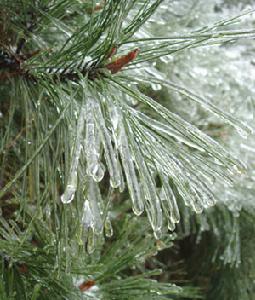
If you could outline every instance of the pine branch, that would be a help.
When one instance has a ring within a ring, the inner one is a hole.
[[[153,86],[164,87],[170,93],[177,93],[184,108],[186,100],[193,105],[186,110],[199,106],[243,133],[251,133],[251,128],[220,108],[205,96],[201,96],[185,84],[174,83],[150,63],[169,55],[183,55],[191,51],[198,51],[199,47],[245,42],[254,37],[254,29],[228,28],[246,13],[216,22],[182,34],[156,35],[148,31],[145,22],[150,18],[158,18],[156,9],[164,11],[163,1],[118,1],[112,0],[106,1],[97,9],[96,2],[58,0],[52,1],[46,0],[43,7],[36,2],[32,6],[32,19],[27,22],[26,15],[30,9],[31,1],[25,1],[18,5],[5,1],[6,11],[11,25],[12,37],[7,46],[1,38],[0,73],[0,86],[4,99],[1,109],[5,113],[1,125],[1,178],[0,205],[3,210],[1,221],[2,270],[6,275],[0,288],[3,297],[15,297],[16,291],[20,290],[20,298],[57,299],[101,296],[110,299],[138,298],[142,295],[154,299],[173,297],[198,297],[196,291],[154,281],[149,277],[158,275],[156,271],[137,275],[138,271],[131,273],[131,268],[138,265],[136,260],[150,256],[156,249],[152,236],[156,237],[158,245],[165,241],[167,228],[172,232],[180,221],[187,230],[191,218],[189,208],[199,213],[218,202],[219,190],[213,186],[215,182],[234,184],[238,170],[244,172],[244,164],[224,146],[201,130],[205,128],[194,120],[186,120],[159,97],[161,93],[153,91]],[[222,234],[224,242],[224,259],[227,264],[240,263],[237,242],[239,238],[238,225],[231,227],[232,217],[231,213],[229,219],[224,214],[225,225],[229,227]],[[118,219],[132,210],[140,218],[136,221],[129,219],[121,225]],[[116,235],[106,246],[104,238],[112,235],[111,219],[117,219],[114,231]],[[209,217],[211,230],[216,230],[215,221]],[[143,214],[147,216],[150,224],[143,225]],[[203,217],[197,217],[202,232]],[[240,187],[247,192],[248,184]]]

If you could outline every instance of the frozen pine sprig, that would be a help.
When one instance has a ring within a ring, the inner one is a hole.
[[[5,287],[0,282],[0,299],[23,297],[23,290],[30,289],[23,298],[76,299],[84,296],[71,280],[75,275],[84,274],[85,279],[93,279],[98,290],[95,298],[117,299],[150,297],[161,299],[167,294],[171,297],[185,296],[180,288],[147,279],[146,275],[127,277],[135,260],[140,260],[165,247],[164,231],[176,229],[180,238],[183,226],[186,236],[196,232],[191,223],[192,210],[199,213],[221,201],[238,216],[241,208],[254,209],[254,139],[244,141],[234,133],[232,126],[244,136],[251,131],[246,120],[252,120],[254,85],[252,63],[253,46],[247,46],[254,37],[253,15],[249,12],[230,11],[234,17],[229,17],[229,9],[214,13],[221,1],[143,1],[78,1],[74,0],[36,1],[23,0],[21,6],[20,1],[4,1],[0,15],[0,44],[6,55],[1,61],[0,88],[3,99],[0,110],[1,146],[1,235],[2,269],[6,276],[2,276],[8,295],[1,294]],[[227,221],[227,210],[212,217],[207,209],[207,214],[196,215],[195,227],[200,221],[198,240],[202,237],[202,232],[212,230],[217,240],[216,252],[226,264],[240,264],[239,226],[237,222]],[[119,222],[130,212],[131,205],[138,218],[129,219],[122,227]],[[150,228],[142,225],[146,215],[158,243],[155,249]],[[4,19],[10,31],[2,33]],[[248,173],[244,172],[243,158],[248,167]],[[110,242],[105,245],[102,231]],[[236,172],[241,179],[235,183]],[[149,277],[161,273],[149,272]],[[239,21],[250,19],[245,25]],[[233,116],[234,111],[242,120]],[[248,109],[243,110],[244,102]]]
[[[65,177],[65,190],[61,198],[64,203],[71,203],[78,188],[79,169],[86,168],[86,174],[96,182],[101,182],[108,170],[112,188],[123,190],[124,185],[123,172],[135,213],[139,215],[145,210],[156,233],[160,232],[163,222],[162,205],[158,191],[157,177],[170,179],[187,206],[198,212],[214,204],[215,200],[210,187],[213,181],[220,178],[231,182],[234,168],[244,169],[243,164],[236,159],[217,142],[182,118],[140,91],[135,85],[145,85],[149,81],[152,86],[166,87],[220,117],[243,133],[251,129],[230,115],[223,112],[208,100],[193,92],[186,86],[176,84],[163,76],[149,62],[158,58],[175,54],[188,49],[213,43],[225,43],[234,39],[254,37],[254,29],[233,30],[229,27],[234,20],[238,19],[241,15],[231,19],[219,21],[188,34],[170,35],[154,37],[147,27],[141,27],[158,7],[160,16],[160,1],[137,3],[133,1],[124,2],[108,1],[104,7],[90,17],[86,16],[83,20],[83,25],[74,29],[69,23],[59,41],[59,45],[48,53],[43,52],[25,62],[19,75],[26,74],[26,78],[39,86],[43,86],[51,97],[58,97],[61,89],[68,93],[75,85],[82,100],[82,106],[86,111],[85,115],[77,112],[80,116],[77,127],[71,129],[76,133],[76,139],[73,143],[69,170]],[[62,21],[57,21],[61,8],[53,5],[52,10],[45,12],[40,22],[47,24],[48,28],[61,27]],[[140,48],[139,55],[122,66],[127,69],[127,75],[113,74],[123,72],[122,68],[110,73],[109,66],[126,58],[125,54],[135,49]],[[129,105],[135,102],[146,107],[153,116],[147,115]],[[41,44],[48,38],[42,33]],[[81,77],[89,78],[85,86]],[[161,197],[165,198],[166,188],[163,188]],[[47,79],[52,83],[49,87],[46,83]],[[114,57],[108,54],[117,52]],[[85,125],[85,134],[81,130]],[[84,180],[79,180],[81,187]],[[39,46],[38,40],[33,42]],[[115,19],[117,23],[109,21]],[[139,68],[135,67],[139,63]]]
[[[104,206],[103,202],[97,182],[91,177],[90,176],[86,178],[84,196],[84,200],[82,210],[82,225],[85,231],[87,231],[90,229],[93,233],[97,234],[101,234],[103,230],[104,226],[103,217],[104,219]]]
[[[213,182],[218,179],[223,179],[228,183],[233,181],[232,175],[237,165],[241,170],[244,166],[219,144],[178,116],[172,113],[149,97],[138,91],[136,87],[127,83],[129,77],[122,76],[107,79],[97,91],[94,86],[86,87],[86,125],[84,155],[86,167],[86,172],[90,179],[89,188],[87,193],[93,202],[84,201],[84,211],[89,222],[83,219],[86,228],[102,228],[103,220],[99,213],[100,191],[96,183],[101,181],[104,176],[103,168],[98,178],[98,171],[103,165],[102,161],[104,160],[110,176],[110,183],[113,189],[119,188],[123,183],[123,172],[128,189],[134,212],[139,215],[145,210],[156,237],[160,237],[165,217],[169,225],[169,229],[173,230],[175,225],[180,219],[176,197],[169,184],[169,180],[186,205],[200,214],[203,209],[214,205],[216,200],[211,187]],[[129,106],[133,99],[144,104],[157,114],[162,117],[162,121],[158,121]],[[157,175],[160,179],[161,191],[158,192]],[[77,186],[72,185],[74,194]],[[181,92],[191,93],[182,88]],[[218,110],[213,110],[216,115]]]

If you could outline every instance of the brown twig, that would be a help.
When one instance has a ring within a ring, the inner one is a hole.
[[[79,285],[79,288],[81,292],[84,292],[88,290],[95,285],[95,281],[93,280],[87,280],[89,281],[84,281],[83,283]]]
[[[129,53],[118,58],[114,61],[106,65],[106,68],[113,74],[117,73],[125,66],[130,62],[134,60],[137,56],[139,52],[139,49],[136,49],[129,52]]]

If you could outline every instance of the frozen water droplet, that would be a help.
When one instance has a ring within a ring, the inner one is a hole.
[[[121,183],[119,187],[120,194],[121,193],[123,193],[125,189],[125,183],[122,175],[121,177]]]
[[[134,203],[132,207],[133,211],[135,215],[139,216],[143,213],[144,209],[143,205],[142,207],[140,207]]]
[[[91,170],[91,174],[93,178],[96,182],[100,182],[103,178],[105,173],[105,165],[104,167],[103,163],[100,162],[96,164],[95,165],[92,171]]]
[[[116,181],[115,178],[111,178],[110,180],[110,184],[113,189],[114,187],[114,189],[119,187],[121,183],[121,181],[120,180]]]
[[[174,231],[175,227],[175,222],[174,224],[173,220],[168,220],[168,228],[170,231]]]
[[[162,86],[159,84],[152,83],[151,86],[154,91],[158,91],[162,89]]]
[[[236,127],[236,129],[240,136],[246,139],[248,138],[248,134],[247,131],[244,130],[239,127],[240,128]]]
[[[62,203],[67,204],[71,202],[74,198],[76,190],[76,187],[72,185],[67,185],[65,192],[62,194],[61,199]]]

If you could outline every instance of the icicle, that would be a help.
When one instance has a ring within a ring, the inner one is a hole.
[[[145,165],[144,162],[140,156],[140,160],[138,162],[141,175],[142,178],[143,176],[143,181],[142,183],[144,191],[144,195],[147,202],[146,209],[151,225],[157,238],[159,238],[161,230],[162,224],[162,212],[160,202],[156,192],[156,185],[153,181],[151,177],[149,172],[150,172]]]
[[[215,205],[216,201],[213,194],[212,193],[207,187],[207,186],[202,184],[201,182],[196,182],[197,186],[196,188],[197,192],[200,196],[200,198],[204,207],[207,208]]]
[[[144,210],[144,205],[142,197],[141,198],[139,183],[136,174],[133,159],[129,147],[128,143],[127,134],[124,128],[123,120],[121,112],[115,106],[111,111],[111,115],[113,119],[113,126],[115,126],[116,134],[116,140],[117,146],[120,152],[122,163],[126,177],[128,188],[132,202],[132,205],[134,213],[139,216]],[[117,127],[116,125],[117,122]]]
[[[168,229],[172,231],[175,229],[175,222],[173,222],[172,217],[172,212],[173,208],[172,207],[172,203],[169,201],[168,200],[164,189],[163,186],[160,190],[159,196],[161,201],[161,203],[163,210],[167,217],[168,223]]]
[[[86,107],[87,109],[86,120],[86,135],[85,144],[87,164],[87,173],[88,175],[93,177],[93,178],[96,182],[100,182],[104,176],[105,171],[105,167],[104,166],[100,161],[100,140],[98,131],[95,122],[93,111],[93,100],[89,99],[88,99]]]
[[[175,223],[174,223],[170,220],[168,220],[168,227],[169,231],[174,231],[175,227]]]
[[[100,210],[100,204],[102,204],[101,194],[98,186],[90,176],[89,181],[88,196],[89,202],[93,216],[94,222],[95,232],[97,233],[101,233],[103,229],[103,224],[101,215]]]
[[[83,107],[82,106],[81,110],[77,125],[76,140],[72,155],[71,165],[66,188],[64,193],[63,193],[61,197],[61,201],[66,204],[71,202],[74,198],[77,187],[77,179],[78,165],[81,151],[82,147],[82,142],[84,126],[85,118],[85,108]]]
[[[125,188],[125,183],[124,178],[122,172],[120,172],[121,177],[119,178],[121,179],[120,182],[119,189],[120,193],[124,192]],[[121,171],[121,165],[119,159],[118,160],[118,166]]]
[[[92,228],[90,228],[87,233],[88,234],[87,237],[87,244],[86,246],[88,254],[92,254],[94,252],[95,248],[95,236],[94,229]]]
[[[125,189],[125,184],[123,176],[121,176],[121,182],[119,188],[120,193],[123,193]]]
[[[94,216],[91,210],[90,205],[88,200],[85,200],[83,208],[83,210],[82,223],[85,229],[94,228]]]
[[[105,231],[105,236],[108,237],[112,237],[113,233],[113,230],[111,222],[109,217],[107,217],[105,221],[104,229]]]
[[[92,208],[91,210],[90,202],[87,200],[85,200],[83,207],[82,224],[86,234],[87,234],[86,239],[86,248],[88,253],[90,254],[94,252],[95,246],[95,228],[97,228],[98,223],[97,223],[95,211],[93,211],[94,205],[95,204],[92,204]],[[93,199],[91,202],[93,203]]]
[[[139,148],[136,142],[131,138],[130,141],[132,149],[132,153],[135,158],[140,176],[142,180],[141,184],[143,188],[146,201],[146,211],[150,222],[154,232],[154,235],[159,239],[161,234],[162,222],[163,222],[162,217],[162,211],[160,203],[156,190],[156,184],[152,179],[150,170],[147,167],[142,156]],[[128,128],[131,135],[132,131],[128,123]]]
[[[195,174],[192,175],[184,170],[187,169],[193,173],[193,168],[188,168],[187,165],[185,167],[182,161],[171,155],[163,148],[158,148],[154,147],[154,143],[150,141],[156,138],[151,131],[145,129],[140,126],[139,132],[142,134],[141,139],[143,138],[147,140],[148,146],[146,147],[142,146],[140,147],[142,151],[144,156],[153,161],[159,161],[160,165],[156,164],[160,174],[166,174],[172,177],[178,190],[178,191],[184,200],[185,204],[186,205],[193,208],[196,212],[202,212],[203,207],[207,207],[214,204],[214,199],[211,192],[207,186],[204,182],[200,184],[200,178],[196,178],[199,180],[193,180],[193,184],[191,184],[192,178]],[[171,228],[173,227],[170,223],[169,226]],[[159,138],[156,143],[160,142]]]
[[[116,105],[115,107],[110,99],[108,102],[109,117],[111,121],[112,126],[111,127],[112,134],[112,138],[114,142],[115,148],[117,149],[118,140],[117,135],[118,137],[118,124],[119,116],[117,112]],[[118,168],[120,171],[120,180],[119,191],[122,193],[124,191],[125,187],[125,183],[123,175],[121,170],[122,168],[121,164],[119,160],[119,156],[116,157],[117,161]]]
[[[121,174],[120,176],[121,171],[118,164],[117,160],[116,155],[113,148],[111,138],[105,124],[105,122],[100,106],[96,101],[95,99],[89,99],[89,100],[92,106],[93,104],[94,115],[99,132],[102,143],[104,147],[105,153],[105,157],[108,168],[110,175],[110,183],[113,188],[118,188],[121,182]]]
[[[163,175],[162,177],[163,185],[162,189],[164,190],[169,211],[170,219],[171,222],[174,223],[178,223],[180,220],[180,216],[178,207],[175,196],[169,184],[168,179],[167,177]]]
[[[75,178],[73,178],[70,183],[70,184],[67,185],[65,191],[62,195],[61,197],[61,201],[65,204],[67,204],[71,202],[74,198],[77,187],[77,179]]]
[[[203,205],[202,205],[200,196],[197,191],[194,187],[191,187],[191,192],[193,197],[192,198],[191,207],[195,212],[199,214],[200,213],[202,213],[203,209]]]
[[[205,183],[200,181],[200,178],[197,178],[195,174],[192,175],[196,178],[196,181],[193,177],[189,177],[189,188],[191,193],[190,193],[192,201],[191,201],[190,205],[196,212],[201,213],[203,209],[203,208],[207,208],[214,205],[215,201],[214,197],[212,193]]]

